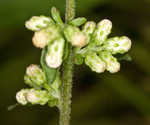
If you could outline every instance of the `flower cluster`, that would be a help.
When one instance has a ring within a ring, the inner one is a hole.
[[[120,64],[114,56],[114,55],[119,54],[123,54],[127,52],[131,47],[131,40],[127,37],[126,36],[118,37],[108,38],[108,36],[111,32],[112,27],[112,23],[108,19],[104,19],[97,24],[97,27],[96,24],[94,22],[90,21],[85,24],[82,30],[87,36],[87,44],[84,48],[78,49],[77,48],[76,52],[81,59],[79,60],[85,60],[85,64],[89,66],[92,70],[98,73],[101,73],[107,70],[111,73],[113,73],[118,72],[120,68]]]
[[[51,11],[52,18],[44,16],[34,16],[29,20],[25,24],[26,28],[30,30],[34,31],[33,39],[32,40],[34,46],[38,48],[42,49],[41,62],[41,66],[33,64],[26,68],[26,72],[24,77],[25,83],[32,88],[23,89],[19,91],[16,95],[17,102],[21,104],[25,105],[29,103],[34,104],[38,104],[43,105],[47,103],[51,106],[58,106],[61,97],[60,92],[61,80],[60,71],[60,67],[65,59],[67,58],[68,46],[70,43],[73,47],[74,51],[74,63],[79,65],[85,62],[85,64],[91,68],[91,70],[100,73],[104,72],[106,70],[112,73],[118,72],[120,68],[120,63],[117,61],[116,54],[123,54],[127,52],[131,47],[131,41],[127,36],[108,38],[108,36],[111,32],[112,27],[112,23],[107,19],[101,20],[96,26],[96,23],[92,21],[88,21],[83,17],[76,18],[69,22],[67,24],[63,22],[57,9],[53,7]],[[82,29],[79,28],[83,25]]]
[[[47,82],[45,74],[41,68],[38,65],[32,64],[28,67],[27,67],[25,76],[24,77],[25,83],[31,87],[33,88],[22,89],[16,94],[16,98],[19,104],[25,105],[29,103],[34,104],[38,104],[43,105],[47,103],[49,103],[49,105],[55,106],[57,104],[60,97],[60,95],[59,88],[61,84],[60,77],[59,73],[57,73],[56,79],[54,81],[52,85],[48,85]]]
[[[19,103],[23,105],[26,105],[28,103],[34,104],[38,104],[42,105],[46,104],[51,97],[48,93],[47,91],[43,90],[33,89],[33,88],[31,89],[23,89],[16,94],[16,98]]]

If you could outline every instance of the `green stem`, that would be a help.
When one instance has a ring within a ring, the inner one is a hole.
[[[63,68],[63,84],[61,90],[61,96],[59,109],[60,111],[60,116],[59,125],[69,125],[70,123],[71,106],[72,89],[72,84],[73,68],[74,67],[73,60],[73,50],[71,45],[69,44],[68,50],[69,52],[68,56],[64,63]],[[65,14],[66,23],[74,18],[75,14],[75,0],[66,0],[66,16]]]
[[[66,11],[65,18],[66,22],[71,21],[75,16],[75,9],[76,3],[75,5],[75,0],[66,0]]]
[[[60,112],[60,125],[69,125],[70,119],[71,109],[71,105],[72,89],[72,84],[73,68],[73,55],[71,45],[70,48],[69,55],[68,57],[64,63],[63,72],[63,83],[61,91],[61,97]]]

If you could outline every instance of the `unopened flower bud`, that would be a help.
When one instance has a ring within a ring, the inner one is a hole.
[[[17,91],[16,98],[17,102],[23,105],[25,105],[29,102],[26,100],[26,94],[28,93],[29,89],[24,89],[20,90],[18,93]]]
[[[86,34],[87,38],[87,43],[89,43],[91,38],[92,34],[94,31],[96,27],[96,23],[93,21],[88,21],[83,27],[82,32],[84,32]]]
[[[131,47],[131,41],[128,37],[124,36],[122,37],[117,37],[111,38],[107,40],[105,46],[104,44],[104,48],[111,52],[113,53],[111,54],[121,53],[122,54],[128,51]]]
[[[96,44],[100,45],[104,43],[104,42],[107,38],[110,33],[111,33],[112,25],[111,21],[107,20],[109,19],[105,19],[101,21],[100,21],[97,26],[97,28],[94,34]]]
[[[54,24],[53,20],[51,18],[43,16],[33,16],[30,20],[26,21],[25,25],[27,29],[28,28],[30,30],[34,31],[38,31],[42,29],[47,27],[48,25],[53,24]]]
[[[30,65],[28,68],[27,66],[25,78],[25,82],[32,87],[39,86],[44,85],[42,84],[46,82],[46,78],[44,73],[40,67],[37,65],[34,64]]]
[[[51,97],[50,96],[47,91],[44,90],[30,89],[26,96],[27,101],[31,103],[32,104],[38,104],[43,105],[47,103]]]
[[[45,48],[44,47],[55,39],[60,36],[59,29],[57,26],[53,25],[45,29],[35,32],[32,40],[35,47],[41,48]]]
[[[80,32],[78,33],[76,33],[72,38],[72,45],[79,47],[81,47],[85,46],[86,42],[86,38],[85,34],[84,34]]]
[[[106,70],[107,70],[111,73],[115,73],[119,71],[120,69],[120,64],[115,57],[112,56],[110,52],[100,52],[100,55],[99,55],[106,64]]]
[[[88,23],[87,21],[83,27],[82,32],[86,33],[87,34],[92,34],[94,31],[96,27],[96,23],[93,21],[88,21]]]
[[[86,45],[87,41],[86,35],[82,32],[81,32],[79,28],[72,26],[68,25],[70,26],[67,26],[67,28],[65,28],[64,33],[66,37],[66,38],[70,43],[71,41],[71,43],[73,46],[82,47]]]
[[[63,58],[64,47],[65,41],[62,37],[59,38],[53,41],[53,43],[51,43],[48,47],[48,51],[46,55],[46,62],[49,67],[53,68],[57,68],[62,64]]]
[[[93,71],[98,72],[96,73],[100,73],[104,72],[104,71],[106,67],[105,62],[95,53],[90,53],[92,54],[88,54],[85,58],[85,62],[87,66],[88,65],[92,70]]]

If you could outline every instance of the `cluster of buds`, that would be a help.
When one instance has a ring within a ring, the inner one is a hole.
[[[45,60],[48,66],[52,68],[57,68],[61,65],[62,61],[64,48],[65,42],[63,35],[61,31],[62,30],[60,25],[56,22],[52,18],[43,16],[33,16],[30,20],[25,23],[25,25],[28,29],[33,31],[35,32],[33,38],[32,37],[33,44],[35,47],[43,49],[43,48],[47,47],[48,49],[47,54]],[[60,12],[56,11],[56,8],[52,8],[52,15],[54,19],[58,19],[59,17],[59,13]]]
[[[108,35],[111,33],[112,25],[111,21],[107,19],[104,19],[97,24],[97,27],[96,24],[94,22],[90,21],[85,24],[82,31],[87,34],[88,40],[88,45],[82,49],[78,49],[77,48],[76,53],[83,57],[83,60],[85,57],[85,64],[89,66],[92,70],[98,73],[101,73],[105,71],[106,70],[112,73],[118,72],[120,69],[120,64],[114,56],[116,54],[123,54],[127,52],[131,47],[131,40],[127,37],[126,36],[118,37],[108,38]]]
[[[29,103],[34,104],[38,104],[43,105],[47,103],[51,98],[51,94],[50,96],[48,92],[44,90],[40,90],[32,88],[33,89],[23,89],[18,92],[17,91],[16,98],[18,102],[19,103],[23,105],[25,105]]]
[[[25,105],[28,103],[35,104],[39,104],[43,105],[47,103],[52,106],[56,106],[56,104],[58,101],[60,97],[60,89],[61,81],[59,71],[57,71],[63,61],[63,58],[65,46],[65,40],[64,35],[62,31],[62,28],[64,28],[64,25],[61,19],[58,11],[53,7],[51,11],[52,15],[52,18],[44,16],[34,16],[25,23],[26,28],[35,32],[34,33],[32,40],[33,44],[35,47],[43,49],[42,53],[41,62],[42,68],[40,68],[40,66],[33,64],[28,67],[27,66],[26,72],[24,77],[25,83],[32,87],[31,89],[23,89],[16,94],[16,98],[19,104]]]
[[[38,104],[43,105],[47,103],[51,103],[52,104],[57,101],[58,101],[60,97],[60,93],[59,88],[61,84],[60,75],[58,72],[55,81],[54,80],[53,84],[49,85],[47,83],[46,77],[44,72],[38,65],[32,64],[28,67],[27,66],[26,73],[24,79],[26,84],[33,88],[29,89],[23,89],[19,91],[16,95],[17,102],[23,105],[25,105],[29,103],[34,104]],[[43,90],[44,89],[46,90]]]
[[[72,20],[67,23],[63,23],[63,22],[57,9],[54,6],[51,11],[52,18],[44,16],[34,16],[25,23],[26,28],[35,32],[34,33],[32,40],[34,46],[38,48],[42,49],[41,63],[41,67],[37,65],[31,65],[27,68],[26,73],[24,77],[25,83],[33,88],[27,89],[23,89],[16,94],[16,98],[19,104],[25,105],[29,103],[34,104],[38,104],[43,105],[47,103],[51,106],[55,106],[59,105],[59,101],[61,96],[60,93],[61,79],[59,70],[61,69],[60,67],[67,56],[68,50],[68,44],[72,45],[74,49],[74,63],[79,65],[85,62],[85,64],[91,68],[91,70],[100,73],[104,72],[106,70],[112,73],[118,72],[120,69],[120,64],[115,56],[117,54],[123,54],[127,52],[131,47],[131,41],[127,36],[108,38],[108,36],[111,32],[112,27],[112,23],[107,19],[101,20],[96,26],[96,23],[92,21],[87,21],[84,17],[80,17]],[[79,28],[83,25],[82,29]]]

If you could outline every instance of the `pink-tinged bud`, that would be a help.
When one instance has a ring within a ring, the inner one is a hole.
[[[43,48],[55,39],[61,36],[60,34],[60,30],[58,26],[57,26],[51,25],[53,26],[48,27],[45,29],[35,32],[32,40],[35,47],[39,48]]]
[[[71,41],[72,45],[76,46],[81,47],[85,46],[86,42],[86,37],[83,33],[79,32],[77,33],[73,36],[72,37],[72,43]]]
[[[74,26],[69,25],[64,29],[64,33],[66,38],[69,42],[72,42],[70,43],[74,46],[81,47],[85,46],[87,42],[87,38],[85,33],[81,32],[79,28]]]
[[[99,53],[100,58],[102,58],[102,59],[106,64],[106,70],[107,70],[111,73],[115,73],[119,71],[120,69],[120,64],[115,57],[114,58],[110,52],[105,52],[107,51],[103,52],[105,51]]]
[[[48,32],[44,32],[41,30],[42,31],[35,32],[32,40],[33,41],[33,45],[38,48],[43,48],[48,44],[49,40],[49,33]]]
[[[26,84],[30,85],[32,87],[38,86],[41,87],[46,81],[46,79],[45,74],[39,66],[34,64],[31,64],[28,68],[27,66],[26,73],[26,74],[24,78]]]
[[[88,54],[85,58],[85,62],[87,66],[88,65],[91,69],[93,71],[98,72],[96,73],[101,73],[105,71],[106,66],[104,61],[95,53],[90,53],[92,54]]]
[[[41,70],[38,65],[32,64],[28,67],[27,66],[26,73],[28,76],[35,76],[35,72],[37,74],[36,72]]]
[[[51,97],[48,93],[48,92],[44,90],[30,89],[26,96],[27,101],[31,103],[32,104],[38,104],[43,105],[47,103]]]

